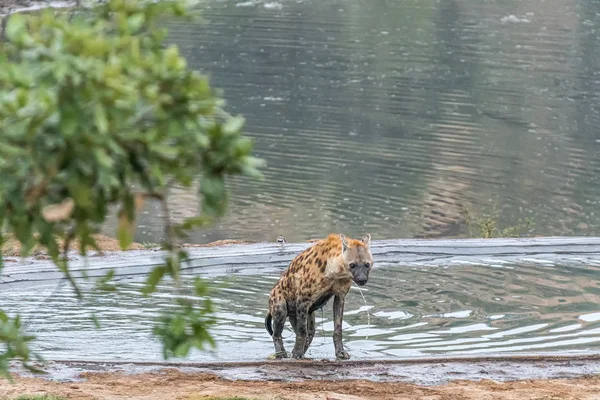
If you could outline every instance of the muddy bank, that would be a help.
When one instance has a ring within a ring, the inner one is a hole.
[[[50,361],[45,368],[46,374],[37,376],[46,380],[69,382],[76,382],[84,380],[92,373],[137,375],[149,373],[157,373],[166,369],[174,369],[185,373],[199,375],[210,374],[220,379],[237,381],[288,382],[302,382],[312,380],[341,381],[354,380],[366,380],[379,383],[400,382],[410,384],[433,386],[446,384],[458,380],[478,381],[484,379],[505,382],[521,380],[576,378],[600,374],[600,355],[578,355],[564,356],[542,355],[525,356],[467,357],[407,359],[396,360],[390,359],[338,361],[310,359],[300,361],[282,360],[235,362],[143,362],[69,361]],[[37,377],[20,368],[17,364],[13,364],[13,370],[22,377]]]
[[[59,382],[33,378],[18,377],[14,385],[0,380],[0,394],[11,398],[25,394],[52,394],[80,400],[105,399],[174,399],[201,399],[207,396],[238,396],[250,399],[309,400],[318,399],[357,400],[361,399],[380,400],[395,400],[422,399],[435,400],[472,399],[503,399],[507,400],[536,399],[597,399],[600,392],[600,376],[594,376],[572,379],[526,380],[503,382],[485,379],[476,382],[463,380],[458,380],[439,386],[427,386],[398,382],[375,382],[363,379],[336,381],[324,379],[299,382],[231,380],[222,379],[212,374],[184,372],[172,369],[132,375],[120,373],[85,373],[80,376],[86,380],[75,382]]]
[[[118,240],[104,235],[94,235],[94,239],[102,252],[111,251],[120,251],[121,249]],[[17,240],[15,238],[9,237],[2,246],[2,252],[4,256],[11,257],[20,257],[22,244]],[[31,255],[32,256],[39,259],[45,259],[48,255],[47,249],[41,246],[37,246],[32,250]],[[140,250],[145,248],[145,246],[139,243],[132,243],[127,250]],[[78,251],[79,247],[79,241],[75,241],[70,244],[70,249]],[[62,250],[63,244],[61,241],[59,244]],[[88,250],[92,250],[90,247]]]
[[[145,244],[134,242],[127,249],[122,250],[117,239],[104,235],[93,235],[101,252],[115,252],[135,250],[156,250],[160,248],[160,244]],[[21,243],[17,240],[13,238],[7,238],[2,248],[2,252],[4,256],[11,257],[20,257],[21,247]],[[180,246],[184,248],[191,248],[214,247],[236,244],[250,244],[254,242],[239,240],[219,240],[205,244],[191,244],[185,243]],[[46,259],[48,255],[47,249],[40,245],[32,250],[31,256],[38,259]],[[79,241],[73,241],[69,248],[79,255]],[[59,244],[63,249],[62,240]],[[87,250],[93,250],[90,246]]]
[[[26,11],[39,9],[51,7],[56,8],[60,8],[71,7],[76,5],[76,1],[51,1],[29,0],[2,0],[0,3],[0,16],[4,16],[15,12],[22,11]]]

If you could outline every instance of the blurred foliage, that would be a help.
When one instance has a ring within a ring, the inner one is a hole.
[[[39,369],[34,366],[30,361],[35,360],[41,361],[41,357],[37,354],[30,351],[28,344],[33,340],[33,336],[26,336],[21,333],[21,322],[19,316],[11,318],[0,310],[0,341],[4,346],[4,350],[0,355],[0,375],[6,378],[11,379],[9,372],[9,363],[11,359],[16,358],[21,359],[24,367],[31,372],[39,372]]]
[[[33,15],[14,14],[8,18],[0,51],[0,221],[2,228],[0,243],[14,235],[22,244],[22,255],[26,256],[37,244],[45,247],[53,261],[71,283],[79,297],[84,295],[70,273],[67,254],[72,243],[77,242],[83,256],[88,248],[99,249],[92,235],[97,232],[113,205],[119,209],[118,239],[123,250],[132,244],[137,210],[147,201],[161,202],[165,219],[166,241],[162,244],[167,253],[166,263],[150,273],[143,295],[151,294],[163,278],[168,277],[179,288],[181,266],[188,258],[175,243],[193,228],[207,224],[224,213],[227,207],[226,176],[238,174],[259,178],[262,161],[252,156],[253,141],[242,134],[243,118],[230,116],[222,110],[224,102],[210,85],[207,77],[189,69],[177,46],[165,44],[166,32],[158,27],[158,18],[164,16],[193,17],[189,4],[182,1],[109,0],[106,4],[71,14],[49,10]],[[207,330],[211,322],[211,305],[202,282],[196,281],[197,301],[184,300],[184,296],[174,299],[177,306],[160,318],[154,333],[162,340],[165,356],[186,356],[191,348],[213,343]],[[166,199],[171,184],[190,186],[198,179],[202,214],[179,225],[171,224]],[[27,346],[31,338],[22,335],[18,317],[13,320],[0,313],[0,341],[6,348],[0,355],[0,372],[7,374],[9,359],[19,359],[26,365],[34,357]],[[97,282],[98,290],[117,290],[112,272]]]

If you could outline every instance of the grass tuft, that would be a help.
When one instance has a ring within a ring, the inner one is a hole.
[[[463,206],[463,215],[471,237],[474,238],[509,238],[522,237],[532,233],[534,228],[534,223],[530,218],[518,219],[517,224],[503,228],[499,228],[500,222],[500,212],[494,207],[490,213],[476,213],[469,207]]]

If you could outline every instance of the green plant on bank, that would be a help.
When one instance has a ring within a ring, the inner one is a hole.
[[[0,246],[10,235],[22,242],[22,255],[26,256],[36,244],[47,248],[52,261],[70,282],[79,298],[85,294],[70,273],[67,253],[76,240],[82,255],[89,248],[99,249],[92,236],[105,221],[110,207],[117,206],[119,219],[117,233],[122,248],[127,248],[133,241],[136,213],[146,201],[158,202],[163,208],[166,241],[161,245],[166,252],[165,262],[150,273],[142,293],[149,296],[167,276],[182,295],[173,299],[176,305],[161,316],[153,332],[162,341],[164,358],[187,355],[190,349],[214,345],[208,330],[212,322],[212,305],[206,296],[206,286],[200,279],[195,280],[196,302],[183,295],[180,288],[180,269],[189,256],[175,244],[194,227],[206,225],[224,213],[227,206],[226,175],[238,175],[259,178],[262,161],[252,156],[253,141],[242,134],[243,118],[228,116],[222,109],[224,102],[210,85],[207,77],[189,69],[176,46],[165,46],[166,32],[158,27],[157,19],[162,16],[191,17],[189,6],[185,1],[110,0],[71,19],[69,15],[48,10],[35,15],[15,14],[9,17],[3,32],[5,40],[0,47]],[[19,360],[28,369],[37,371],[32,361],[42,359],[28,348],[33,337],[22,334],[20,318],[0,312],[0,373],[9,378],[9,359]],[[166,199],[169,187],[173,184],[189,187],[198,180],[202,214],[177,225],[171,223]],[[117,290],[112,271],[96,282],[99,290]]]
[[[471,237],[474,238],[499,238],[520,237],[526,234],[531,233],[534,227],[534,222],[529,217],[517,220],[517,224],[503,228],[499,228],[499,220],[500,212],[493,206],[491,213],[487,213],[483,212],[479,213],[474,212],[472,208],[463,205],[463,215]]]

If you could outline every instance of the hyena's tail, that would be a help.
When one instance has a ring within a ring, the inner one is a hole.
[[[270,312],[269,312],[266,317],[265,320],[265,327],[268,332],[271,336],[273,335],[272,322],[272,317]]]

